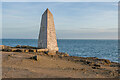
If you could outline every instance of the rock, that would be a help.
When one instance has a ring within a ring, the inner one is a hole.
[[[0,45],[0,49],[3,51],[11,51],[11,47],[10,46]]]
[[[14,51],[16,52],[22,52],[22,50],[18,49],[16,50]]]
[[[29,52],[29,49],[25,49],[24,52]]]
[[[84,62],[83,63],[91,66],[95,64],[94,63],[88,60],[84,59],[82,60],[80,60],[80,62]]]
[[[100,67],[100,65],[96,64],[93,65],[96,67]]]
[[[21,48],[32,49],[36,49],[38,48],[30,46],[24,45],[22,45]]]
[[[87,69],[83,68],[80,70],[84,71]]]
[[[14,52],[18,49],[12,48],[11,51]]]
[[[30,49],[29,52],[37,52],[36,49]]]
[[[102,62],[102,64],[106,65],[110,65],[111,64],[110,60],[102,59],[97,59],[97,60]]]
[[[63,53],[61,56],[62,57],[64,57]]]
[[[46,54],[51,55],[56,55],[56,52],[49,52]]]
[[[5,46],[4,45],[0,45],[0,50],[3,50]]]
[[[39,59],[37,55],[36,55],[32,58],[38,61]]]
[[[48,52],[48,49],[37,49],[37,52]]]
[[[62,54],[58,54],[59,56],[64,57],[68,57],[70,55],[66,53],[60,53]]]
[[[94,69],[99,69],[99,67],[94,67],[96,66],[92,67]]]
[[[110,65],[110,67],[120,67],[118,63],[118,65],[113,64],[115,65]]]
[[[105,63],[110,64],[112,63],[108,60],[105,60]]]
[[[87,64],[88,64],[92,63],[89,61],[84,62]]]
[[[99,58],[96,57],[86,57],[86,59],[89,59],[94,60]]]
[[[21,48],[21,45],[17,45],[16,48]]]
[[[65,58],[66,57],[70,55],[67,53],[64,54]]]
[[[90,66],[94,66],[95,63],[94,62],[90,62],[89,65]]]
[[[30,57],[30,59],[34,59],[34,60],[38,61],[39,59],[38,55],[34,55],[36,56]]]

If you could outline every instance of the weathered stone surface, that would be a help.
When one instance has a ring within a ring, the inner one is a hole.
[[[24,52],[20,49],[18,49],[13,52]]]
[[[36,55],[34,56],[30,58],[35,60],[38,61],[39,59],[38,55]]]
[[[64,56],[66,57],[69,56],[68,52],[67,54],[66,52]]]
[[[21,45],[17,45],[16,48],[21,48]]]
[[[30,49],[29,52],[37,52],[36,49]]]
[[[4,51],[8,51],[12,48],[10,46],[0,45],[0,48]]]
[[[38,48],[30,46],[24,45],[22,45],[21,48],[32,49],[36,49]]]
[[[61,57],[68,57],[70,55],[68,53],[58,52],[56,52],[57,55]]]
[[[54,21],[52,13],[48,10],[50,9],[47,9],[42,16],[41,23],[40,32],[38,42],[38,48],[47,49],[49,49],[49,51],[58,51],[57,40],[56,39],[56,35]]]
[[[18,49],[11,49],[12,52],[14,52]]]
[[[18,52],[47,52],[49,50],[47,49],[38,49],[35,47],[29,46],[25,46],[17,45],[16,47],[12,47],[3,45],[0,45],[0,50],[5,51]]]
[[[25,52],[25,49],[21,49],[21,52]]]
[[[46,54],[51,55],[56,55],[56,53],[54,52],[49,52]]]
[[[1,50],[5,48],[5,46],[4,45],[0,45],[0,48]]]
[[[104,59],[96,59],[100,62],[102,63],[100,64],[109,65],[111,64],[110,60]]]
[[[4,45],[0,45],[0,52],[4,47]]]
[[[29,49],[25,49],[24,52],[29,52]]]
[[[43,52],[48,51],[48,49],[37,49],[37,52]]]
[[[98,64],[94,64],[95,67],[102,67]]]
[[[96,66],[92,67],[94,69],[99,69],[99,67],[94,67]]]

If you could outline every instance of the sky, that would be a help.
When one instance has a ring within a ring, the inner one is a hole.
[[[119,0],[0,0],[3,2],[119,2]]]
[[[118,7],[117,2],[3,2],[2,5],[2,36],[3,38],[12,39],[37,39],[39,34],[40,28],[40,24],[42,15],[46,9],[46,8],[50,8],[49,9],[53,15],[55,24],[57,39],[117,39],[118,35]]]

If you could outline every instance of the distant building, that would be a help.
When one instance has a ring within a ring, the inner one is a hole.
[[[54,22],[53,16],[51,12],[50,12],[48,8],[47,8],[45,12],[43,13],[41,21],[40,30],[38,41],[38,48],[46,49],[46,48],[50,51],[58,51],[58,47],[57,43],[56,34]]]

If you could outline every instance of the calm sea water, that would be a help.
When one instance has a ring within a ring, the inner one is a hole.
[[[89,57],[96,57],[106,59],[108,59],[114,62],[118,62],[118,41],[116,40],[77,40],[63,39],[59,39],[58,42],[59,51],[62,52],[67,52],[70,56],[74,56]],[[26,45],[33,46],[37,47],[37,41],[38,43],[37,39],[3,39],[2,41],[2,45],[14,46],[19,45]]]

